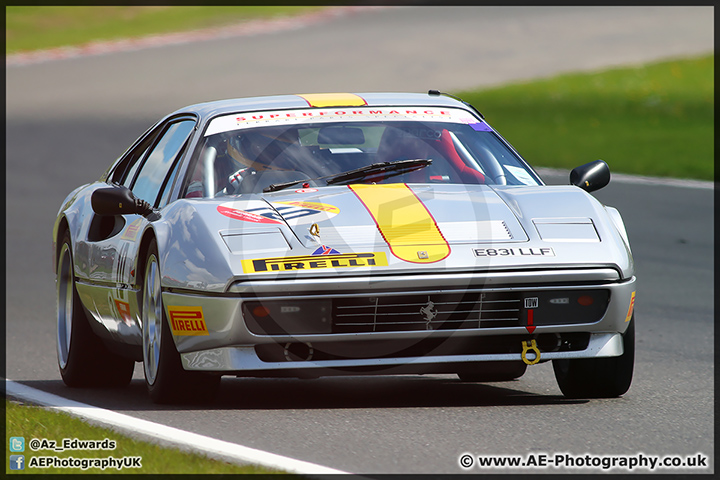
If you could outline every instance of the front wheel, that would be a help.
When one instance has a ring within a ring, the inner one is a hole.
[[[144,374],[148,391],[152,401],[156,403],[166,403],[208,401],[215,397],[220,381],[220,376],[196,372],[190,372],[183,369],[180,356],[175,346],[163,306],[157,245],[154,239],[148,249],[143,279],[142,321],[143,341],[143,358]]]
[[[57,314],[56,342],[58,366],[64,383],[71,387],[112,387],[125,386],[132,380],[134,361],[117,355],[109,351],[98,336],[93,332],[85,313],[75,286],[75,282],[71,243],[69,233],[65,232],[59,253],[56,276]]]
[[[623,343],[624,353],[618,357],[563,360],[553,360],[553,368],[558,385],[565,396],[569,398],[612,398],[620,396],[626,393],[631,385],[634,367],[635,337],[634,315],[623,337]]]

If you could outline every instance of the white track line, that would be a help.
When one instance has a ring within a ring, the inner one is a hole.
[[[156,439],[181,447],[185,450],[197,451],[214,458],[228,459],[237,462],[248,463],[297,474],[311,475],[340,474],[349,474],[342,471],[235,444],[126,415],[71,400],[30,387],[10,380],[5,380],[6,396],[16,397],[85,419],[132,433]]]
[[[714,181],[709,181],[695,180],[645,176],[615,173],[611,173],[611,182],[653,185],[680,187],[689,188],[714,190]],[[569,178],[570,170],[540,167],[534,168],[541,176],[546,175],[563,175]]]

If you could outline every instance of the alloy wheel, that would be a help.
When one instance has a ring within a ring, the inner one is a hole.
[[[149,256],[146,268],[143,295],[143,307],[142,311],[143,323],[142,327],[143,335],[143,360],[145,376],[149,384],[154,384],[157,377],[160,359],[161,338],[163,313],[159,271],[157,258],[154,254]]]

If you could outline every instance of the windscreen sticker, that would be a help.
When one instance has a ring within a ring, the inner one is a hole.
[[[375,267],[388,266],[387,259],[384,252],[370,252],[368,253],[330,254],[326,256],[318,255],[286,257],[266,258],[242,260],[243,272],[248,273],[279,272],[303,270],[308,270],[336,268]]]
[[[504,168],[514,177],[523,184],[535,186],[537,183],[530,175],[527,171],[521,168],[510,165],[503,165]]]
[[[173,335],[182,336],[204,336],[209,335],[207,327],[204,318],[202,307],[182,306],[168,306],[167,308]]]
[[[253,112],[242,114],[227,115],[213,119],[205,132],[205,136],[246,128],[322,122],[353,121],[438,121],[465,124],[469,121],[467,111],[455,108],[425,107],[351,107],[349,108],[315,108],[292,110],[282,110]]]
[[[365,207],[375,222],[379,231],[395,256],[402,260],[413,263],[433,263],[445,259],[450,253],[450,247],[427,208],[407,184],[387,184],[373,185],[357,184],[348,186]]]
[[[492,131],[492,128],[487,124],[483,122],[478,122],[480,123],[471,123],[468,125],[474,129],[472,130],[479,131]]]

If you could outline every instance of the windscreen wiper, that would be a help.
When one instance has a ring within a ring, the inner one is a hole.
[[[413,170],[425,167],[432,163],[432,159],[406,159],[390,162],[376,163],[336,175],[332,176],[326,180],[326,184],[333,184],[356,179],[363,178],[374,173],[381,173],[399,170]],[[395,174],[406,173],[404,172],[398,172]]]
[[[432,159],[405,159],[396,161],[376,163],[345,172],[338,174],[320,177],[310,180],[306,179],[287,182],[276,184],[272,184],[264,189],[263,192],[270,192],[277,191],[302,182],[310,182],[319,180],[323,180],[329,185],[351,180],[362,178],[372,174],[388,172],[392,172],[389,176],[397,175],[403,173],[408,170],[414,170],[426,167],[432,163]]]

